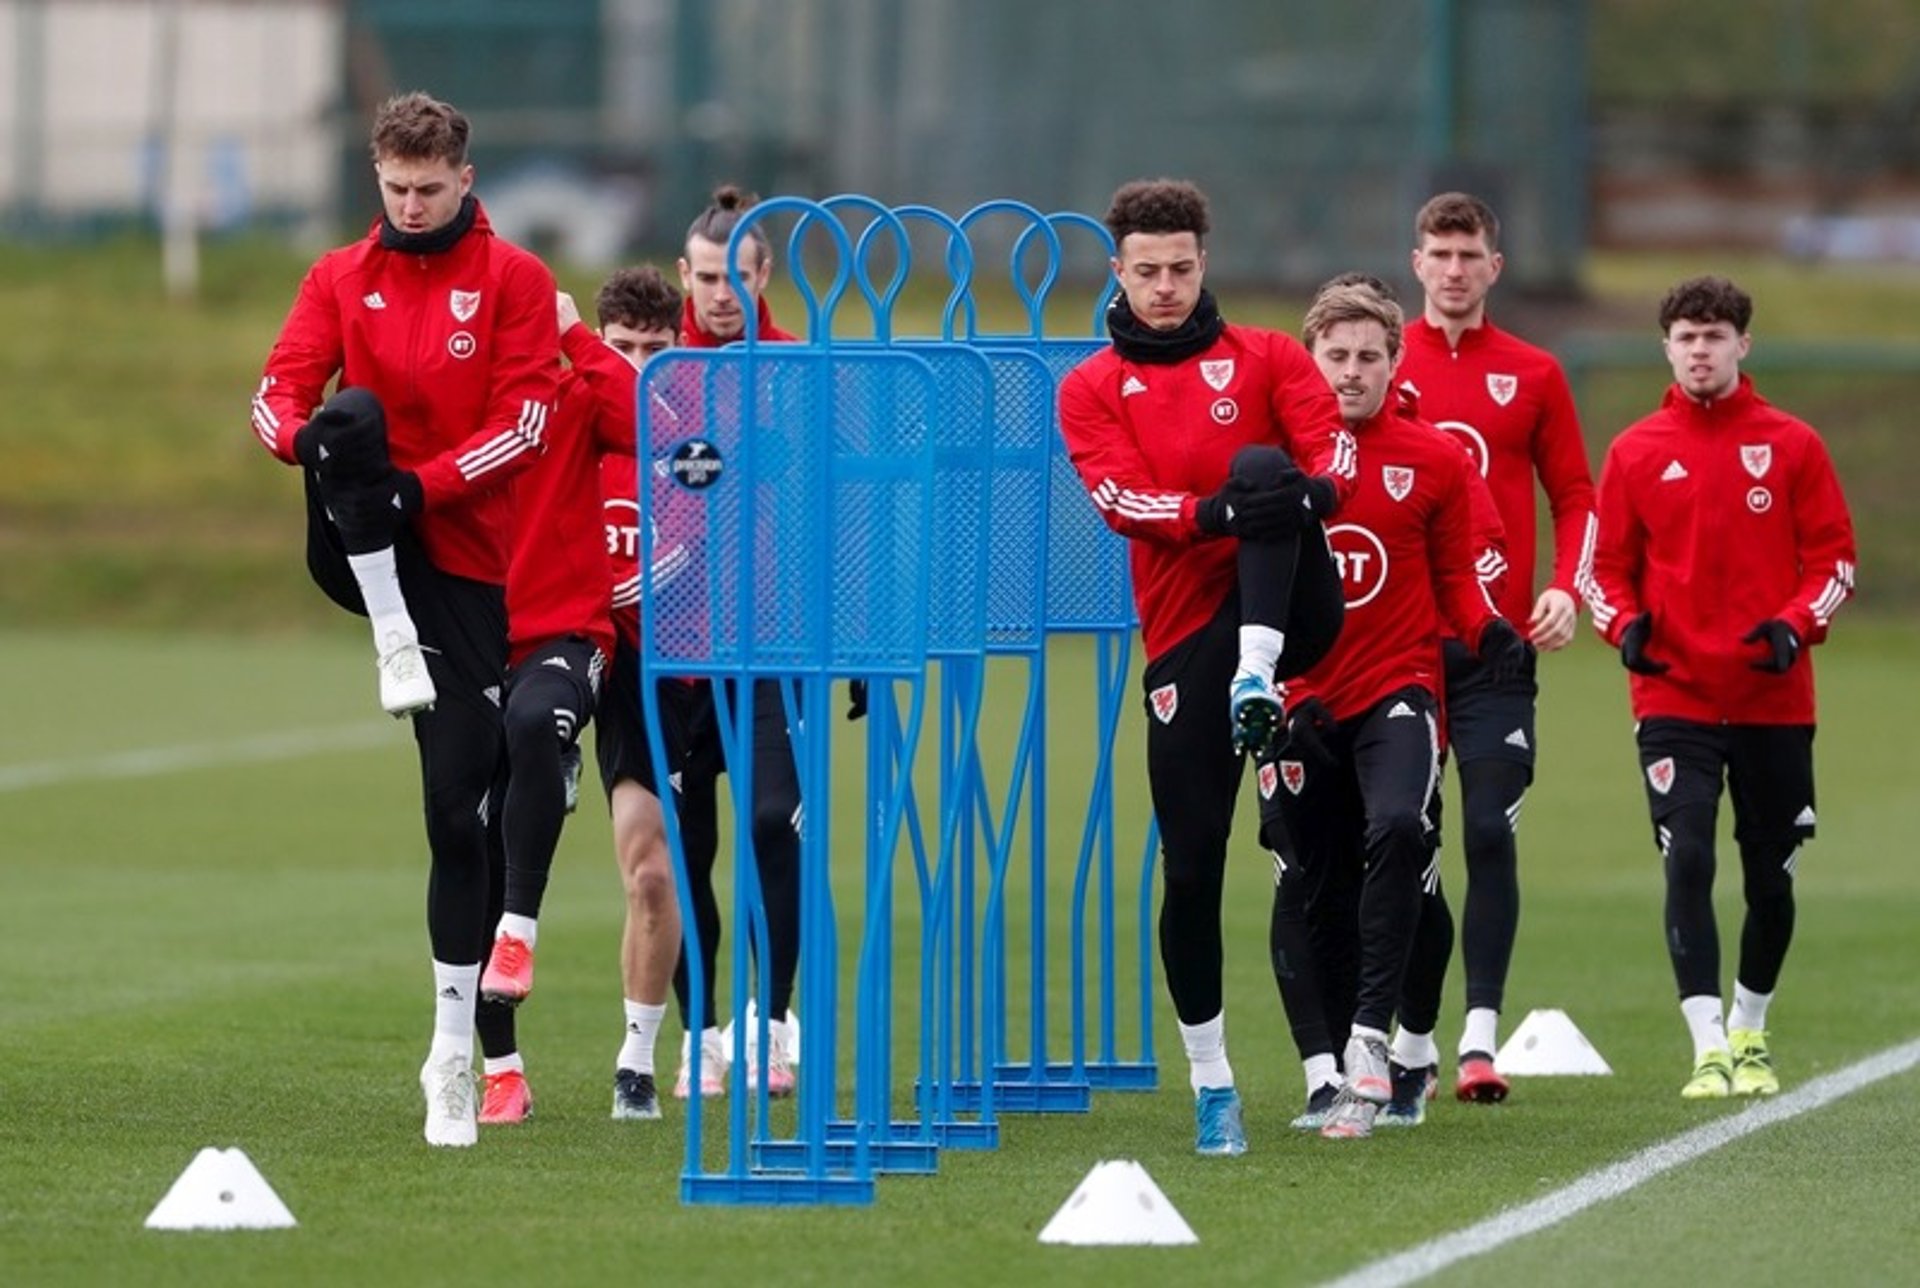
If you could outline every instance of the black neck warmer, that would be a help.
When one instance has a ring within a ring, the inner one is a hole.
[[[383,215],[380,231],[380,245],[385,249],[413,254],[430,254],[444,252],[457,243],[473,226],[478,212],[477,199],[470,193],[463,198],[457,215],[447,224],[437,229],[421,233],[406,233],[395,226]]]
[[[1132,312],[1124,295],[1117,295],[1107,311],[1107,325],[1113,345],[1122,357],[1142,364],[1169,365],[1178,363],[1206,350],[1218,339],[1225,325],[1211,294],[1203,289],[1194,310],[1180,326],[1171,330],[1161,331],[1143,325]]]

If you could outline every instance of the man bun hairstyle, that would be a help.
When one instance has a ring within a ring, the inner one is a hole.
[[[1453,191],[1435,195],[1420,208],[1415,221],[1416,245],[1429,235],[1450,233],[1483,234],[1489,251],[1498,250],[1500,229],[1498,217],[1485,201],[1468,193]]]
[[[449,104],[419,90],[389,98],[377,109],[371,133],[370,151],[376,161],[386,157],[409,160],[444,160],[457,167],[466,165],[471,128],[467,117]]]
[[[595,307],[599,326],[620,325],[640,331],[665,330],[678,331],[682,320],[683,298],[681,292],[656,266],[644,265],[618,270],[609,277],[596,294]]]
[[[709,205],[690,224],[687,234],[688,240],[698,237],[724,248],[744,214],[759,202],[758,195],[735,184],[725,184],[714,190]],[[754,267],[771,260],[771,244],[762,226],[758,222],[749,228],[748,237],[755,243],[759,257]]]
[[[1685,280],[1671,288],[1662,300],[1659,311],[1659,323],[1662,334],[1668,333],[1675,322],[1683,320],[1699,323],[1724,322],[1731,324],[1742,336],[1748,332],[1753,310],[1752,298],[1729,279],[1714,275],[1704,275]]]
[[[1191,232],[1202,246],[1210,227],[1209,199],[1190,181],[1161,178],[1129,182],[1115,192],[1103,220],[1117,246],[1132,234],[1162,235]]]
[[[1302,340],[1311,351],[1320,337],[1336,325],[1353,322],[1378,322],[1385,331],[1389,356],[1397,355],[1401,347],[1404,317],[1399,305],[1369,284],[1337,278],[1322,287],[1316,295],[1303,321]],[[1366,275],[1345,274],[1342,278]]]

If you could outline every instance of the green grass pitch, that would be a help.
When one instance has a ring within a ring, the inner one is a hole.
[[[522,1128],[487,1129],[473,1151],[431,1151],[422,1142],[416,1072],[429,1030],[422,840],[410,742],[378,713],[365,641],[344,622],[321,634],[268,639],[9,631],[0,644],[0,1281],[10,1284],[438,1283],[1314,1283],[1474,1222],[1740,1106],[1683,1105],[1676,1094],[1690,1056],[1661,945],[1659,868],[1636,777],[1622,671],[1591,635],[1542,664],[1542,772],[1520,823],[1524,909],[1504,1028],[1536,1006],[1565,1008],[1614,1066],[1613,1077],[1521,1080],[1508,1104],[1487,1110],[1442,1099],[1419,1131],[1342,1144],[1289,1134],[1302,1086],[1265,959],[1269,863],[1252,845],[1250,779],[1226,901],[1229,1047],[1247,1102],[1251,1152],[1239,1160],[1196,1159],[1179,1039],[1156,983],[1157,1093],[1098,1096],[1088,1116],[1007,1118],[997,1152],[943,1156],[938,1176],[882,1178],[870,1209],[725,1209],[682,1206],[683,1108],[652,1124],[609,1121],[611,1062],[619,1041],[618,886],[597,785],[567,829],[543,923],[539,988],[520,1019],[538,1115]],[[1746,1138],[1562,1225],[1447,1272],[1441,1282],[1890,1282],[1908,1275],[1920,1194],[1910,1163],[1920,1142],[1911,1072],[1815,1113]],[[1846,617],[1821,652],[1820,835],[1800,863],[1800,925],[1773,1016],[1778,1063],[1788,1088],[1920,1034],[1916,991],[1920,808],[1905,735],[1920,724],[1920,628]],[[1042,1247],[1036,1233],[1094,1162],[1139,1159],[1201,1237],[1194,1249]],[[301,1222],[291,1232],[148,1233],[141,1222],[197,1149],[243,1146]],[[1069,642],[1054,657],[1052,850],[1071,857],[1079,826],[1066,802],[1086,770],[1087,648]],[[841,767],[835,865],[846,956],[857,942],[859,800]],[[910,862],[899,870],[900,1032],[915,1032],[917,929]],[[266,735],[320,730],[332,748],[233,764],[224,750]],[[1737,861],[1723,848],[1719,912],[1729,971],[1739,919]],[[1137,706],[1122,731],[1121,798],[1143,809]],[[191,745],[204,763],[149,773],[115,754]],[[1439,1038],[1450,1054],[1461,1016],[1456,977]],[[1049,879],[1059,925],[1071,873],[1063,857]],[[1457,909],[1465,884],[1451,836],[1444,869]],[[1128,819],[1122,872],[1132,882],[1141,820]],[[1054,989],[1051,1027],[1064,1034],[1064,992]],[[1018,712],[1001,673],[995,711]],[[913,1058],[904,1044],[895,1064],[904,1089]],[[1123,1055],[1138,1043],[1122,1002]],[[678,1032],[660,1047],[669,1077]],[[1128,915],[1121,962],[1135,963]]]

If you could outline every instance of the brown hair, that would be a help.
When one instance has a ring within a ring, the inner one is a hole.
[[[1342,323],[1371,321],[1380,323],[1385,330],[1389,356],[1397,355],[1401,349],[1403,314],[1399,305],[1365,282],[1351,282],[1336,278],[1317,293],[1303,321],[1302,338],[1308,349],[1312,350],[1320,337],[1334,326]],[[1348,277],[1365,275],[1342,275]]]
[[[1210,227],[1208,198],[1195,184],[1183,180],[1156,179],[1131,181],[1114,192],[1104,221],[1117,246],[1129,235],[1137,233],[1153,235],[1192,232],[1202,246]]]
[[[1498,250],[1500,227],[1499,220],[1490,206],[1480,198],[1461,192],[1445,192],[1432,197],[1420,208],[1415,221],[1416,244],[1429,235],[1447,233],[1484,234],[1488,251]]]
[[[1676,321],[1709,322],[1728,322],[1740,335],[1748,332],[1754,306],[1750,296],[1730,280],[1719,276],[1707,275],[1687,279],[1672,287],[1662,300],[1658,314],[1661,333],[1666,334]]]
[[[741,219],[759,200],[757,194],[732,184],[725,184],[714,191],[709,205],[691,223],[687,232],[687,240],[697,237],[724,248]],[[748,237],[755,243],[759,256],[754,267],[771,259],[771,244],[761,225],[757,223],[749,228]]]
[[[444,160],[457,167],[466,165],[470,127],[468,119],[454,107],[423,92],[416,91],[388,99],[377,110],[372,127],[370,149],[375,161],[387,157],[410,160]]]
[[[682,293],[652,264],[617,270],[603,284],[595,296],[595,307],[599,326],[620,325],[642,331],[679,329],[682,315]]]
[[[1375,275],[1359,271],[1348,271],[1337,275],[1321,285],[1316,295],[1332,288],[1357,286],[1369,289],[1386,301],[1397,303],[1398,299],[1396,290],[1388,283]]]

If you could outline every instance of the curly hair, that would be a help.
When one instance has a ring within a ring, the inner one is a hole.
[[[596,294],[595,307],[599,326],[622,325],[638,331],[679,330],[682,312],[682,292],[658,269],[650,264],[618,270],[605,281]]]
[[[739,221],[759,200],[758,195],[737,185],[725,184],[714,191],[709,205],[690,224],[686,235],[689,241],[696,237],[722,247],[726,246]],[[771,259],[771,244],[761,225],[757,223],[750,227],[748,236],[756,245],[758,256],[754,267]]]
[[[1195,184],[1184,180],[1154,179],[1130,181],[1114,193],[1103,221],[1118,245],[1129,235],[1137,233],[1153,235],[1191,232],[1202,245],[1210,227],[1208,198]]]
[[[1499,220],[1490,206],[1480,198],[1463,192],[1445,192],[1430,198],[1417,213],[1414,227],[1417,244],[1429,235],[1447,233],[1484,234],[1488,251],[1498,250],[1500,230]]]
[[[409,160],[444,160],[457,167],[466,165],[471,127],[467,117],[449,104],[419,90],[387,99],[376,112],[370,138],[370,151],[376,161],[387,157]]]
[[[1694,322],[1727,322],[1740,334],[1748,333],[1754,303],[1749,295],[1727,278],[1713,275],[1704,275],[1682,281],[1669,290],[1661,301],[1658,315],[1661,332],[1666,334],[1675,322],[1682,320]]]

